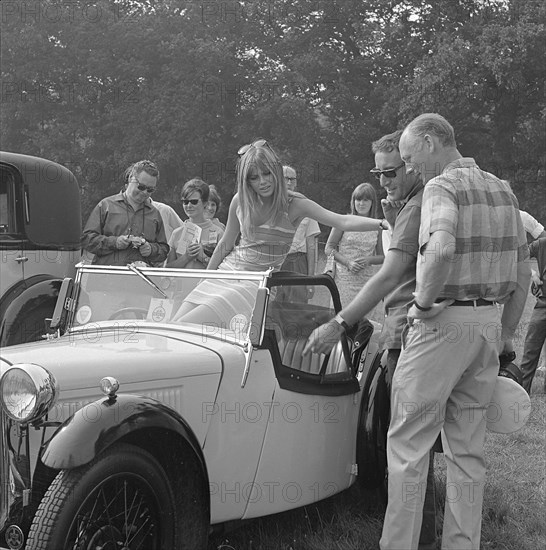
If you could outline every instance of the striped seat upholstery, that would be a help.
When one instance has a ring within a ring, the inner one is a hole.
[[[324,354],[311,353],[304,356],[302,352],[312,331],[332,317],[332,310],[311,308],[303,304],[290,307],[283,303],[278,307],[271,307],[267,327],[274,329],[281,359],[282,365],[302,371],[315,374],[319,373],[325,357]],[[345,368],[342,351],[340,342],[330,355],[326,373],[331,374]]]

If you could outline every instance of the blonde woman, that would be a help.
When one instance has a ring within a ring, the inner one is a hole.
[[[377,219],[353,215],[342,215],[330,211],[299,193],[288,191],[284,181],[282,163],[266,140],[261,139],[240,148],[236,173],[238,190],[230,204],[225,233],[215,249],[207,268],[234,271],[264,271],[272,267],[276,270],[280,269],[289,251],[298,225],[306,216],[329,226],[335,226],[346,231],[377,231],[383,222]],[[239,314],[250,316],[252,300],[245,300],[251,284],[247,281],[229,284],[225,281],[208,280],[197,286],[187,298],[175,317],[174,321],[195,322],[209,321],[215,318],[229,326],[230,319]]]

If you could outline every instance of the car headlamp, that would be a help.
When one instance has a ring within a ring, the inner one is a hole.
[[[0,405],[9,417],[18,422],[25,423],[33,422],[44,416],[52,407],[59,393],[59,387],[53,375],[41,366],[34,364],[17,364],[6,370],[0,380]]]

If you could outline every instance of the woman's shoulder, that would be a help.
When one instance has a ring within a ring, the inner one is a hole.
[[[304,201],[309,201],[309,199],[304,195],[298,192],[288,191],[288,211],[292,214],[296,214],[297,218],[305,217],[307,214],[304,213],[305,208],[301,209],[305,203]],[[293,219],[294,215],[289,216]]]
[[[224,232],[226,227],[218,218],[215,218],[211,220],[213,224],[222,230],[222,232]]]
[[[186,224],[186,220],[183,220],[181,225],[177,227],[173,230],[169,239],[169,243],[172,242],[176,241],[180,236],[183,231]]]
[[[299,192],[295,191],[288,191],[288,202],[291,203],[293,199],[308,199],[306,196]]]

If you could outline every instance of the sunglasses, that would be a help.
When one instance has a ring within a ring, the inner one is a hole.
[[[135,181],[137,184],[137,189],[142,192],[146,191],[149,195],[155,192],[156,188],[155,186],[147,186],[144,184],[140,183],[138,179],[134,176],[133,176]]]
[[[240,148],[237,153],[240,157],[246,154],[251,148],[256,148],[260,147],[269,146],[266,140],[262,139],[261,139],[249,144],[245,145]]]
[[[182,199],[182,200],[183,205],[187,205],[189,204],[193,205],[197,205],[201,199]]]
[[[389,179],[395,178],[397,174],[396,175],[397,170],[401,168],[406,163],[403,163],[398,166],[397,167],[385,170],[381,170],[377,168],[370,170],[370,174],[371,172],[378,180],[382,177],[380,176],[383,175],[387,178],[391,178]]]

